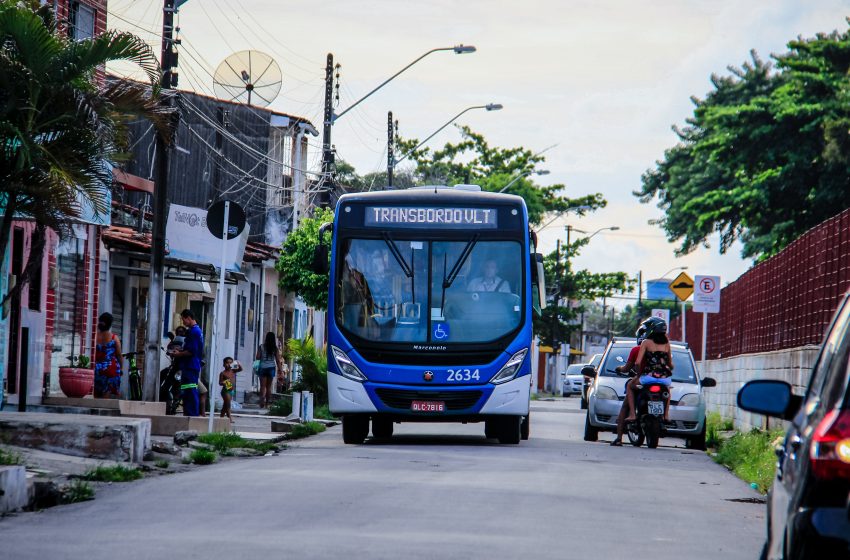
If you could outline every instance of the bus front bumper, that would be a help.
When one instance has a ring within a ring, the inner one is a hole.
[[[355,382],[340,375],[328,372],[330,411],[335,414],[382,413],[421,419],[431,418],[435,420],[472,415],[528,415],[530,395],[530,375],[525,375],[498,385],[491,384],[452,386],[364,383]],[[413,410],[412,401],[440,402],[445,404],[443,412],[422,412]]]

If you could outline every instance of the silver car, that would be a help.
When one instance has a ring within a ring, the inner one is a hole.
[[[571,364],[567,369],[563,380],[562,393],[562,398],[576,394],[581,395],[583,392],[584,377],[581,372],[584,367],[589,364]]]
[[[669,417],[670,421],[664,423],[662,436],[684,438],[688,448],[705,450],[705,423],[706,407],[702,389],[717,386],[713,378],[699,378],[691,351],[685,343],[671,342],[673,362],[673,371]],[[631,350],[635,345],[634,338],[615,338],[607,347],[588,392],[588,406],[584,437],[585,441],[597,441],[599,431],[616,431],[616,421],[625,396],[625,385],[629,378],[626,374],[620,374],[615,371],[616,367],[625,363]]]

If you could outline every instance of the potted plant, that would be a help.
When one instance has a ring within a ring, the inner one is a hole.
[[[94,369],[90,368],[90,357],[83,355],[75,356],[69,355],[70,367],[59,367],[59,382],[61,390],[67,397],[74,398],[81,398],[91,393],[94,381]]]

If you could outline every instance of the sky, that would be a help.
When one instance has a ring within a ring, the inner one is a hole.
[[[336,122],[332,136],[338,154],[362,174],[386,168],[387,111],[393,111],[403,137],[425,138],[467,106],[502,103],[502,111],[471,110],[457,121],[483,134],[492,145],[545,150],[546,162],[538,167],[551,173],[537,178],[539,185],[564,184],[566,197],[602,192],[609,205],[582,218],[568,213],[538,233],[543,252],[553,251],[558,238],[565,239],[565,225],[590,233],[614,225],[620,230],[599,232],[575,259],[574,266],[596,272],[624,271],[633,276],[642,270],[644,279],[659,277],[672,268],[686,267],[689,274],[719,275],[723,284],[733,281],[753,264],[741,258],[738,243],[721,256],[716,240],[678,259],[660,227],[648,224],[663,215],[654,203],[642,204],[631,193],[640,188],[640,178],[677,140],[670,126],[683,123],[693,110],[691,96],[702,97],[711,89],[710,76],[747,61],[753,48],[763,58],[785,51],[788,40],[846,28],[850,0],[526,0],[522,3],[503,0],[370,0],[332,0],[307,2],[292,0],[190,0],[180,8],[180,88],[213,95],[212,76],[227,55],[250,48],[270,54],[282,68],[283,88],[270,108],[308,118],[321,129],[326,55],[331,52],[340,67],[340,112],[427,50],[461,44],[476,46],[477,53],[437,52],[427,56]],[[159,50],[162,0],[109,0],[108,27],[136,32]],[[457,128],[447,127],[427,144],[436,147],[461,139]],[[320,158],[320,138],[311,141],[311,160],[316,167]],[[113,66],[114,72],[130,75],[131,67]]]

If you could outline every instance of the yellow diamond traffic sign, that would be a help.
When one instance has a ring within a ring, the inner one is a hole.
[[[681,272],[669,285],[669,289],[682,301],[686,301],[694,292],[694,281],[687,273]]]

